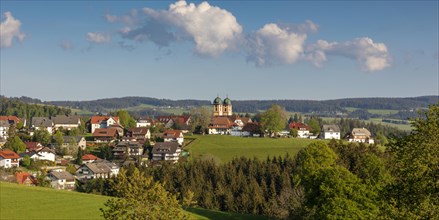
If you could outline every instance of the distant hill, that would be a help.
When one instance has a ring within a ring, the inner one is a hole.
[[[268,109],[271,105],[276,104],[285,107],[287,111],[308,113],[315,112],[346,112],[346,108],[378,109],[407,110],[423,108],[427,108],[431,104],[439,103],[439,96],[422,96],[420,97],[396,98],[351,98],[321,101],[305,100],[232,100],[233,108],[233,112],[242,112],[255,113]],[[174,108],[182,108],[189,109],[194,107],[207,106],[211,105],[211,101],[205,100],[195,100],[191,99],[183,100],[160,99],[147,97],[132,97],[110,98],[87,101],[50,101],[44,102],[38,99],[26,97],[10,98],[15,99],[28,103],[35,103],[44,104],[67,107],[95,112],[109,111],[113,110],[130,108],[138,106],[151,106],[143,110],[149,113],[153,112],[153,108],[167,107]]]

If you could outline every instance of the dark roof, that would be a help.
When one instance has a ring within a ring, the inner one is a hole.
[[[51,117],[51,118],[55,125],[56,124],[73,124],[75,125],[79,123],[79,116],[73,116],[57,115],[59,116],[55,116]]]
[[[43,148],[37,151],[37,153],[43,152],[47,152],[55,154],[55,152],[51,149],[47,147],[43,147]]]
[[[92,172],[96,174],[97,173],[109,173],[111,172],[111,168],[105,163],[87,163],[83,165],[87,167],[92,171]]]
[[[31,122],[34,127],[51,127],[53,126],[53,122],[50,118],[46,117],[33,117]]]
[[[246,124],[245,124],[243,128],[242,127],[242,131],[245,131],[255,133],[260,133],[260,128],[261,128],[259,124],[260,123],[254,122],[250,122]]]
[[[152,153],[155,154],[163,154],[163,153],[167,154],[171,154],[175,153],[177,149],[179,146],[177,142],[157,142],[154,146],[152,150]]]
[[[64,171],[58,171],[60,172],[54,171],[52,172],[49,173],[49,174],[59,180],[60,180],[64,179],[68,181],[73,181],[74,179],[73,175],[68,172]]]
[[[330,125],[323,125],[322,127],[322,131],[325,132],[340,132],[340,129],[338,125],[332,124]]]
[[[79,143],[83,137],[81,136],[63,136],[64,143],[70,143],[72,139],[76,142],[74,143]]]

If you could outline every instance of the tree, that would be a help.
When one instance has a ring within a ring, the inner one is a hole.
[[[82,164],[82,160],[83,152],[82,148],[79,148],[78,150],[77,157],[75,163],[76,161],[76,164],[80,165]]]
[[[131,128],[136,127],[136,120],[133,118],[131,116],[126,110],[119,110],[117,113],[117,115],[119,118],[121,125],[126,128]]]
[[[57,147],[61,147],[64,143],[63,133],[60,131],[56,131],[56,133],[54,135],[54,141]]]
[[[21,160],[22,166],[26,167],[30,166],[31,161],[30,156],[26,154],[23,158],[22,162]]]
[[[272,105],[270,109],[263,113],[261,117],[261,123],[264,130],[269,132],[270,136],[284,129],[287,121],[287,116],[286,112],[281,106],[277,105]]]
[[[17,153],[20,153],[25,152],[26,148],[26,146],[22,140],[17,136],[15,135],[16,136],[8,137],[6,144],[5,142],[5,148],[9,149]]]
[[[389,145],[390,152],[394,155],[391,161],[392,173],[396,180],[389,188],[389,193],[394,201],[392,205],[396,212],[394,218],[423,219],[433,219],[439,217],[439,180],[439,119],[439,104],[429,106],[429,111],[425,112],[419,117],[412,121],[413,131],[408,136],[392,141]]]
[[[291,129],[290,131],[290,135],[293,137],[297,137],[298,135],[298,130],[296,129]]]
[[[33,140],[37,142],[40,142],[42,145],[47,146],[50,142],[51,139],[50,134],[46,129],[42,129],[44,130],[35,130],[33,137]]]
[[[307,124],[311,127],[311,131],[314,135],[318,135],[320,132],[320,125],[319,120],[315,117],[313,117],[307,120]]]
[[[152,177],[147,177],[136,168],[134,168],[132,174],[128,177],[126,170],[122,169],[114,180],[114,182],[110,185],[114,191],[117,199],[112,198],[105,203],[106,209],[100,209],[104,218],[113,220],[118,219],[189,219],[189,217],[181,207],[175,195],[173,195],[167,191],[161,183],[157,182],[153,182]]]
[[[191,110],[191,122],[190,127],[191,125],[191,131],[196,133],[200,133],[204,134],[209,125],[209,124],[211,120],[211,113],[209,109],[202,107],[194,109]]]

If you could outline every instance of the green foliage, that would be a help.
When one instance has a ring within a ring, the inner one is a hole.
[[[24,143],[18,136],[14,135],[15,136],[9,136],[6,143],[5,143],[4,147],[7,149],[9,149],[17,153],[20,153],[25,152],[26,149],[26,145]]]
[[[29,122],[32,117],[46,117],[58,115],[67,115],[71,114],[71,110],[54,106],[46,105],[29,104],[22,101],[16,99],[12,99],[1,97],[0,100],[0,115],[13,115],[22,118],[26,118]]]
[[[23,158],[22,162],[21,160],[21,165],[25,167],[29,167],[31,163],[31,159],[30,159],[29,155],[25,155]]]
[[[60,131],[56,131],[54,135],[54,142],[56,145],[57,146],[62,146],[64,143],[63,133]]]
[[[298,135],[298,130],[296,129],[291,129],[290,131],[290,135],[293,137],[297,137]]]
[[[281,106],[277,105],[272,105],[270,109],[263,113],[261,117],[261,122],[263,129],[270,133],[270,136],[280,131],[285,128],[287,120],[287,115],[285,111]]]
[[[106,209],[101,209],[104,218],[107,219],[175,219],[188,219],[189,217],[182,209],[175,195],[173,195],[166,191],[162,184],[158,183],[154,183],[151,177],[147,177],[136,168],[128,179],[125,169],[122,169],[114,181],[112,187],[115,191],[115,195],[119,198],[109,200],[105,203]]]
[[[51,137],[50,133],[46,130],[45,129],[43,130],[35,130],[34,133],[33,137],[33,141],[40,142],[43,146],[47,146],[51,141]]]
[[[192,109],[190,113],[191,115],[191,121],[190,125],[191,127],[191,131],[195,133],[200,133],[204,134],[209,125],[209,124],[211,121],[211,111],[208,109],[204,107],[202,107],[200,108]]]
[[[312,119],[308,119],[306,123],[311,127],[311,131],[314,135],[318,135],[320,132],[321,126],[318,118],[314,117],[310,118]]]
[[[76,158],[75,163],[79,165],[82,165],[82,157],[84,154],[83,150],[81,149],[83,148],[79,148],[78,151]]]
[[[413,122],[414,129],[410,135],[392,142],[389,146],[390,152],[394,155],[391,161],[392,173],[395,177],[396,181],[389,189],[389,193],[393,199],[392,207],[400,213],[395,217],[429,219],[439,216],[439,180],[438,182],[439,173],[439,104],[430,106],[429,111],[424,113],[421,117],[416,118]]]
[[[117,113],[117,115],[119,118],[121,125],[125,128],[131,128],[136,127],[136,120],[132,117],[131,116],[126,110],[119,110]]]
[[[336,163],[337,155],[328,147],[326,143],[322,142],[314,142],[309,145],[305,148],[299,151],[296,157],[296,162],[297,172],[303,180],[304,179],[308,184],[312,179],[312,175],[320,169],[322,168],[334,166]]]

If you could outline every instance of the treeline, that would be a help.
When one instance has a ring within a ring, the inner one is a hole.
[[[9,99],[1,96],[0,101],[0,115],[11,115],[16,116],[20,118],[25,118],[29,121],[33,117],[46,117],[58,115],[64,115],[71,114],[71,110],[66,108],[62,108],[55,106],[44,105],[38,104],[29,104],[19,100],[20,99]]]
[[[287,111],[308,113],[313,112],[321,114],[332,114],[336,112],[346,112],[344,108],[351,107],[366,109],[389,109],[400,110],[426,108],[432,104],[436,104],[439,100],[439,96],[421,96],[423,97],[403,98],[353,98],[321,101],[303,100],[253,100],[241,101],[232,99],[233,108],[235,112],[257,113],[259,111],[268,109],[274,104],[283,106]],[[111,98],[88,101],[55,101],[43,102],[40,100],[27,97],[21,97],[16,99],[26,102],[37,103],[42,103],[59,106],[63,106],[98,112],[120,109],[137,106],[142,104],[156,106],[187,107],[197,107],[211,105],[211,101],[203,100],[178,100],[160,99],[145,97],[133,97]]]
[[[365,128],[369,130],[373,136],[374,138],[378,138],[379,140],[383,140],[382,138],[388,139],[385,137],[401,137],[406,136],[408,132],[399,129],[391,126],[386,125],[382,125],[378,123],[366,122],[354,119],[346,119],[342,118],[338,120],[334,120],[327,123],[331,123],[338,124],[339,126],[341,131],[341,135],[343,135],[349,132],[354,128]]]

